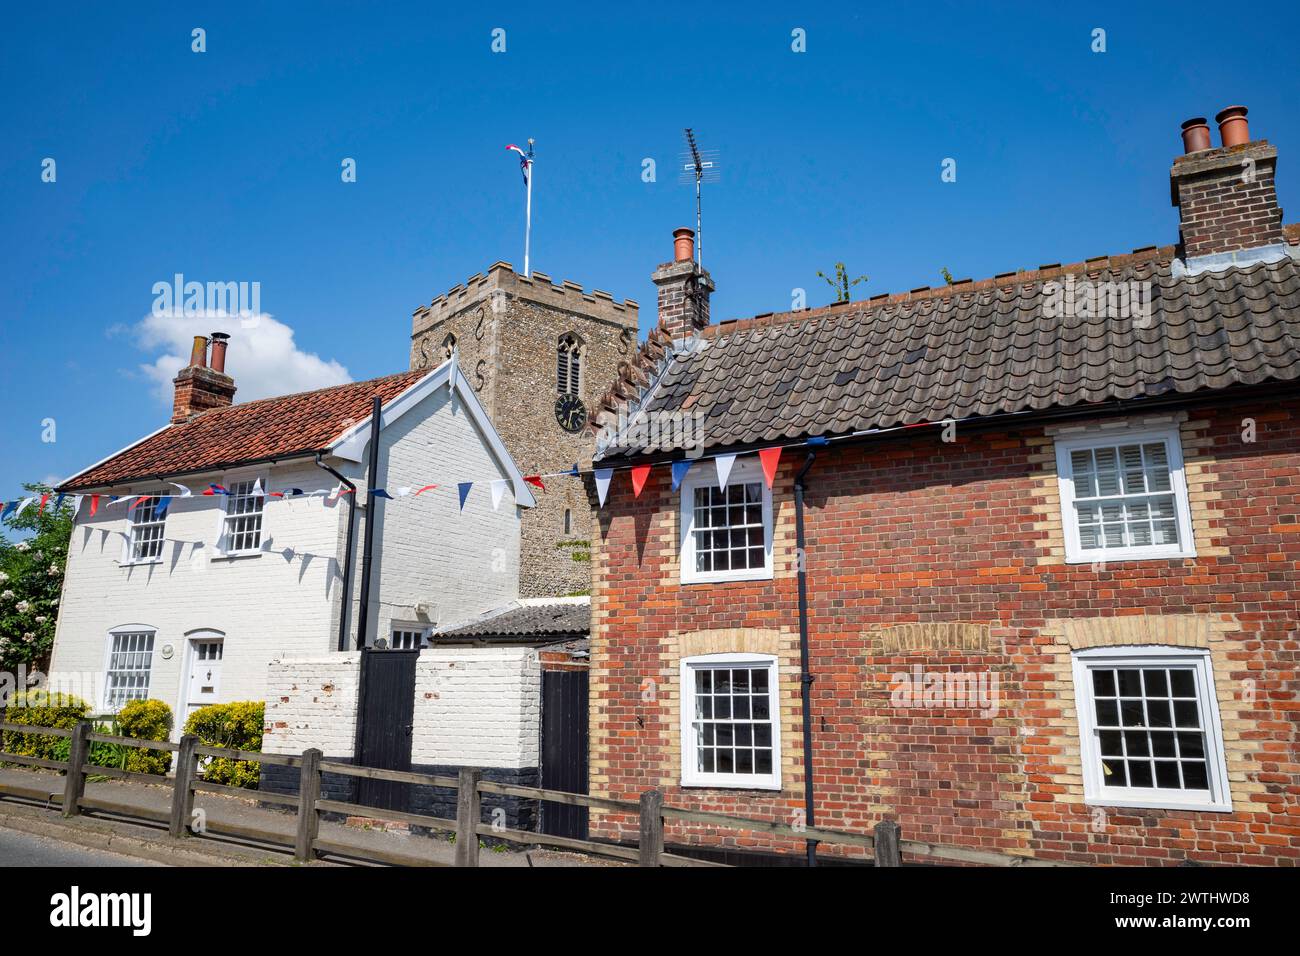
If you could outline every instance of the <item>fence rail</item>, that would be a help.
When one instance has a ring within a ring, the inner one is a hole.
[[[664,849],[665,822],[670,820],[871,851],[877,867],[901,866],[903,853],[918,859],[991,866],[1070,866],[1076,864],[901,839],[901,829],[895,821],[881,821],[870,834],[789,825],[701,810],[664,806],[662,791],[647,790],[635,801],[484,781],[479,769],[462,768],[456,777],[374,768],[324,759],[321,750],[311,748],[299,756],[250,752],[203,745],[189,734],[176,743],[111,736],[95,732],[90,722],[81,722],[71,729],[0,723],[1,731],[69,738],[69,758],[63,762],[0,751],[0,761],[65,772],[62,813],[71,818],[88,809],[142,816],[165,824],[172,838],[199,834],[190,829],[196,792],[233,795],[296,808],[296,829],[292,847],[285,843],[283,834],[228,822],[208,822],[203,831],[251,839],[291,849],[299,862],[327,854],[369,859],[401,866],[437,865],[432,860],[397,851],[356,846],[320,837],[321,814],[332,813],[393,821],[455,833],[455,866],[479,866],[480,837],[572,850],[649,867],[724,866]],[[518,797],[635,816],[640,830],[636,847],[505,828],[482,822],[482,794]],[[455,819],[365,806],[321,797],[322,775],[326,773],[456,790]],[[199,775],[199,757],[214,757],[299,768],[299,795],[254,792],[203,780]],[[176,754],[173,779],[88,764],[90,742],[104,742]],[[84,794],[88,774],[171,786],[170,812],[163,813]],[[28,789],[14,786],[13,794],[29,797]]]

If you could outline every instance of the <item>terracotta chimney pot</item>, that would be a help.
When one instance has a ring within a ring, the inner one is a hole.
[[[1226,108],[1218,113],[1215,118],[1219,126],[1222,147],[1231,147],[1240,145],[1250,142],[1248,123],[1246,118],[1248,110],[1243,106],[1238,105]]]
[[[694,257],[694,232],[691,228],[682,227],[673,231],[674,243],[674,261],[679,262],[691,261]]]
[[[1196,117],[1184,121],[1182,125],[1182,136],[1185,154],[1207,150],[1211,148],[1211,136],[1206,117]]]
[[[207,352],[208,340],[205,336],[199,335],[195,335],[193,342],[192,351],[189,363],[189,367],[206,367],[207,361]]]
[[[211,368],[217,372],[224,373],[224,366],[229,335],[222,332],[212,332],[211,337]]]

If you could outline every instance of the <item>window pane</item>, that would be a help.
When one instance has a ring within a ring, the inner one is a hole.
[[[1182,769],[1185,789],[1209,790],[1207,766],[1203,761],[1182,762]]]

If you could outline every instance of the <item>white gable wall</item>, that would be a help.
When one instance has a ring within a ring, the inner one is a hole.
[[[392,622],[421,623],[414,606],[429,605],[427,623],[440,625],[479,614],[518,597],[520,517],[512,486],[506,489],[498,511],[491,507],[490,480],[508,478],[504,464],[495,458],[459,394],[452,399],[445,384],[382,430],[378,485],[392,492],[402,485],[416,489],[433,482],[440,487],[417,497],[380,500],[376,555],[372,570],[371,635],[389,636]],[[350,621],[354,641],[358,616],[365,517],[358,519],[354,598]],[[358,484],[358,498],[364,501],[366,445],[362,465],[335,465]],[[459,507],[457,482],[475,482],[463,511]]]

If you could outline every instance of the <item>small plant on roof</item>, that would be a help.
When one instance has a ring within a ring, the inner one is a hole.
[[[851,301],[851,287],[869,280],[869,276],[863,275],[850,279],[845,264],[838,261],[835,265],[835,274],[834,279],[819,270],[816,274],[830,285],[835,292],[837,302],[846,302]]]

